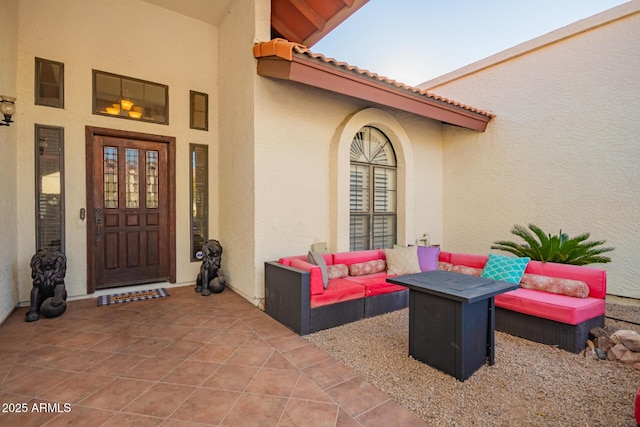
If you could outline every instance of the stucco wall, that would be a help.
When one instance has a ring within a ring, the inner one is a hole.
[[[442,168],[441,125],[436,122],[389,109],[383,109],[339,95],[289,82],[261,77],[258,87],[256,126],[259,131],[256,138],[256,259],[273,260],[283,256],[307,253],[311,243],[327,241],[330,251],[348,251],[349,226],[349,149],[353,136],[362,126],[372,125],[382,129],[393,142],[399,165],[399,243],[412,243],[425,232],[430,234],[434,242],[439,242],[442,236]]]
[[[65,132],[66,248],[68,263],[66,286],[70,296],[86,295],[86,252],[87,246],[86,223],[79,218],[79,208],[93,208],[86,205],[85,184],[85,126],[95,126],[177,137],[176,161],[177,283],[194,282],[201,263],[190,262],[189,197],[189,143],[208,144],[210,181],[210,229],[212,237],[217,234],[218,137],[217,56],[218,39],[217,28],[139,0],[85,0],[20,0],[19,4],[18,75],[17,86],[20,114],[16,129],[20,143],[17,154],[18,182],[17,214],[18,218],[17,270],[21,302],[28,301],[31,284],[29,262],[35,250],[34,175],[34,123],[63,127]],[[92,115],[92,69],[100,70],[169,85],[169,126]],[[65,63],[65,109],[60,109],[34,105],[34,60],[35,56]],[[209,93],[209,132],[189,129],[189,90]]]
[[[635,1],[579,22],[422,85],[438,94],[494,112],[497,116],[483,134],[473,134],[451,127],[446,127],[444,149],[444,247],[449,250],[487,253],[493,241],[500,239],[518,240],[509,233],[513,225],[533,223],[555,234],[561,229],[571,235],[590,232],[593,240],[603,239],[616,248],[611,263],[600,265],[608,270],[608,293],[617,295],[640,298],[638,254],[640,250],[638,235],[640,220],[640,152],[638,122],[640,107],[640,43],[640,2]]]
[[[16,273],[17,255],[15,250],[17,243],[17,234],[15,224],[17,220],[16,211],[17,186],[16,159],[17,136],[15,122],[11,127],[0,126],[0,145],[2,152],[0,163],[0,210],[2,243],[0,245],[0,323],[10,314],[18,301],[17,272]],[[0,0],[0,28],[2,28],[2,37],[0,37],[0,95],[17,96],[16,83],[16,66],[18,29],[17,0]],[[27,100],[17,99],[17,112],[13,120],[21,121],[20,103]]]

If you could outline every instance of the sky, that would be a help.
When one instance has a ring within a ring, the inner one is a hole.
[[[364,6],[312,47],[312,51],[414,86],[562,27],[627,2],[627,0],[538,0],[532,1],[510,0],[370,0]]]

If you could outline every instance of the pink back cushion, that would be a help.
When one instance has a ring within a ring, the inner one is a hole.
[[[291,267],[310,272],[310,295],[316,295],[323,294],[325,290],[322,278],[322,273],[320,267],[309,263],[305,260],[297,258],[293,258],[290,265]]]
[[[488,259],[488,255],[469,254],[453,253],[452,252],[451,257],[449,262],[455,265],[464,265],[470,267],[479,268],[483,269]]]
[[[579,266],[566,264],[550,263],[545,263],[538,261],[530,261],[524,273],[535,274],[581,281],[585,282],[590,287],[589,296],[596,298],[605,298],[606,294],[606,270],[585,266]]]
[[[348,266],[352,264],[365,262],[384,258],[381,255],[379,250],[375,249],[376,250],[367,250],[351,252],[347,252],[335,253],[333,256],[333,264],[344,264]]]

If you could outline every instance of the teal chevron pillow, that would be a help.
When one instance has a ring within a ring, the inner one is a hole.
[[[513,257],[491,254],[489,254],[488,260],[481,274],[481,277],[514,283],[519,283],[530,260],[530,257]]]

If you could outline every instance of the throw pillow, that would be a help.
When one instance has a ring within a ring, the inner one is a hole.
[[[434,246],[430,247],[422,246],[417,246],[417,252],[420,268],[422,272],[436,270],[438,269],[438,258],[440,250],[440,247]]]
[[[479,268],[476,268],[463,265],[454,265],[450,271],[462,274],[470,275],[475,276],[481,276],[483,269]]]
[[[523,288],[542,291],[556,294],[569,296],[579,298],[587,298],[590,290],[587,284],[582,281],[545,276],[525,273],[520,282],[521,287]]]
[[[349,274],[349,270],[346,264],[336,264],[334,265],[328,265],[327,268],[328,276],[329,280],[334,279],[347,277]]]
[[[451,271],[453,267],[453,264],[447,262],[439,261],[438,262],[438,270],[449,271]]]
[[[387,269],[387,275],[393,275],[412,274],[421,272],[417,254],[417,246],[411,246],[406,248],[384,249],[386,259]]]
[[[530,257],[512,257],[493,254],[489,254],[487,262],[482,272],[481,277],[488,278],[495,280],[504,281],[512,283],[519,283],[530,260]]]
[[[386,266],[385,260],[380,259],[359,263],[354,263],[349,266],[349,276],[358,276],[376,273],[380,272],[385,270]]]
[[[321,270],[323,286],[325,290],[328,285],[328,279],[329,281],[327,270],[327,265],[325,260],[321,253],[314,252],[310,251],[307,256],[307,261],[312,264],[319,266]]]

